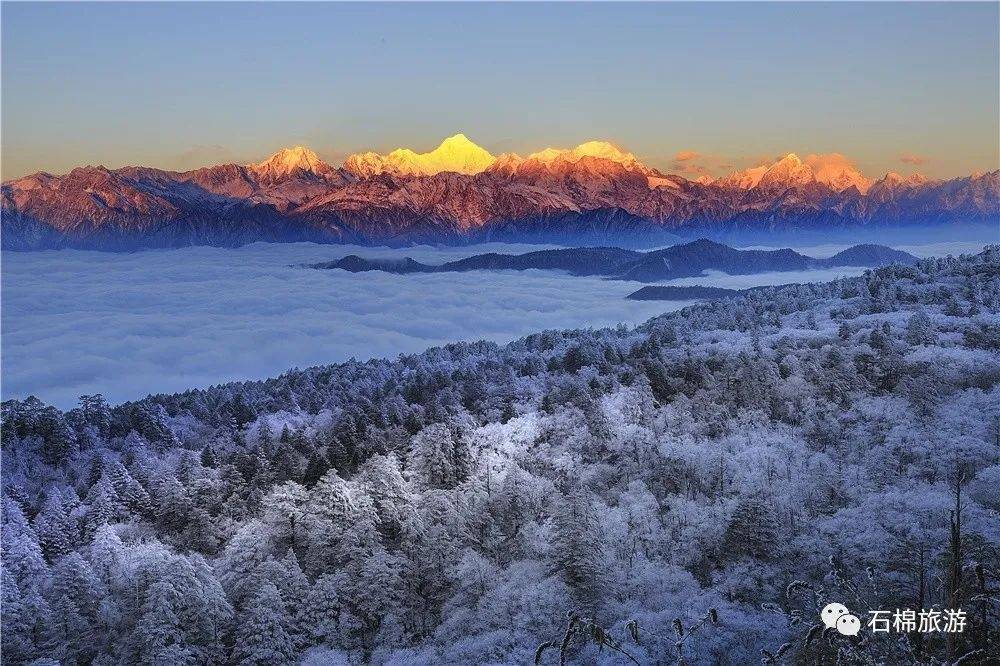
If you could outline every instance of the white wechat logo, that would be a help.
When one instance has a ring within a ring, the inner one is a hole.
[[[821,619],[827,628],[835,628],[841,616],[849,614],[848,609],[843,604],[837,603],[829,603],[823,610],[821,614]]]
[[[861,626],[859,618],[851,614],[841,615],[837,622],[836,628],[839,633],[846,636],[854,636],[858,634]]]
[[[861,626],[860,619],[856,616],[851,614],[845,605],[838,603],[830,603],[821,611],[821,618],[824,624],[828,628],[834,628],[841,634],[847,636],[854,636],[859,633]]]

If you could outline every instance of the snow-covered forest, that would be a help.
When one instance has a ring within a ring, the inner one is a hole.
[[[914,267],[891,266],[827,283],[775,287],[666,314],[636,329],[545,331],[503,346],[491,343],[455,344],[400,358],[289,371],[278,378],[159,396],[111,407],[98,395],[82,396],[79,407],[65,413],[33,399],[3,402],[2,651],[4,664],[444,664],[559,663],[615,664],[894,663],[986,662],[1000,640],[1000,246],[976,255],[922,260]],[[840,601],[867,622],[868,610],[963,608],[969,620],[963,633],[817,634],[818,607]]]

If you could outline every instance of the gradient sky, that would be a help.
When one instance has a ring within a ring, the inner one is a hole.
[[[259,160],[283,146],[305,144],[334,164],[355,151],[406,146],[425,151],[459,130],[493,152],[528,153],[550,145],[568,147],[592,138],[609,139],[666,172],[696,166],[718,171],[792,151],[800,154],[842,152],[872,176],[892,170],[944,177],[1000,168],[1000,4],[959,4],[434,4],[2,4],[2,169],[5,180],[41,169],[60,174],[79,164],[142,164],[179,169],[223,162]],[[697,152],[699,157],[676,163],[676,153]]]

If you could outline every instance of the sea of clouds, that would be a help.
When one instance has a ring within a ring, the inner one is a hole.
[[[643,284],[573,276],[554,271],[482,272],[403,275],[304,269],[293,264],[334,260],[351,253],[368,257],[407,256],[433,264],[487,251],[518,253],[540,247],[493,244],[458,248],[423,247],[395,249],[307,244],[258,244],[235,249],[201,247],[121,254],[69,250],[2,254],[2,398],[34,396],[62,408],[73,407],[81,394],[102,393],[113,403],[158,393],[277,375],[290,368],[416,352],[452,341],[486,339],[503,343],[541,329],[633,325],[688,303],[625,300],[625,296]],[[718,274],[672,282],[736,288],[758,285],[823,280],[863,272],[859,267],[737,276]]]

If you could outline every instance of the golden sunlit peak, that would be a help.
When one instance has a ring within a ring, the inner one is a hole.
[[[463,133],[458,133],[443,140],[434,150],[424,153],[417,153],[408,148],[398,148],[385,155],[380,155],[370,152],[350,156],[345,163],[345,168],[358,176],[368,176],[384,173],[400,175],[432,175],[443,172],[451,172],[469,175],[480,173],[490,167],[495,161],[493,155],[467,138]]]
[[[850,159],[839,153],[829,153],[827,154],[809,154],[804,161],[812,170],[817,181],[825,184],[837,191],[843,191],[853,187],[862,193],[867,192],[873,182],[861,173]]]
[[[259,174],[267,173],[276,176],[289,174],[297,170],[308,171],[314,173],[320,173],[330,168],[319,158],[315,152],[303,146],[299,145],[293,147],[280,149],[263,162],[247,165]]]
[[[610,159],[625,157],[631,155],[614,144],[604,141],[591,140],[580,144],[574,149],[574,152],[581,155],[599,157]]]
[[[444,139],[439,146],[464,146],[471,145],[478,148],[478,146],[473,142],[463,133],[460,132]]]

